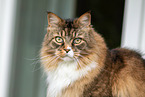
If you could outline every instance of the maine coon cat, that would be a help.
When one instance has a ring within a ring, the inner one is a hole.
[[[45,36],[42,46],[41,52],[40,54],[41,58],[41,62],[47,75],[47,80],[48,86],[47,93],[47,97],[145,97],[145,61],[140,54],[134,51],[122,48],[118,48],[111,50],[108,49],[101,35],[95,32],[91,24],[91,14],[88,12],[76,19],[65,19],[67,20],[62,19],[53,13],[48,11],[48,22],[47,33]]]

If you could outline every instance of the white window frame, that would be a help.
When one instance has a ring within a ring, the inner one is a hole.
[[[0,97],[8,97],[9,84],[10,72],[12,55],[13,43],[14,30],[16,10],[16,0],[0,0]]]
[[[122,39],[121,46],[124,47],[130,48],[141,51],[143,54],[144,56],[145,54],[145,0],[126,0],[125,5],[125,10],[124,15],[123,26]],[[145,59],[145,56],[144,57]]]

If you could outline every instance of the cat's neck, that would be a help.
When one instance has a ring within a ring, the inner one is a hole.
[[[78,69],[77,67],[78,63],[74,61],[70,62],[62,61],[64,62],[61,62],[59,63],[57,68],[54,70],[50,71],[47,73],[48,75],[47,81],[49,86],[48,85],[47,97],[57,97],[61,95],[62,95],[62,91],[68,87],[69,86],[73,85],[75,81],[76,82],[78,80],[82,79],[84,77],[90,72],[96,68],[97,68],[98,64],[95,62],[93,62],[81,69]]]

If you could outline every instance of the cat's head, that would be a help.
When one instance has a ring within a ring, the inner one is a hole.
[[[48,12],[48,22],[47,33],[45,36],[41,51],[41,58],[42,64],[46,65],[47,68],[54,67],[56,67],[60,61],[76,61],[78,62],[78,66],[82,64],[87,64],[94,60],[94,61],[97,60],[97,56],[98,58],[100,53],[101,54],[103,49],[106,49],[105,43],[100,35],[96,33],[92,27],[91,22],[91,14],[88,12],[76,19],[68,19],[66,20],[62,19],[55,14],[51,12]]]

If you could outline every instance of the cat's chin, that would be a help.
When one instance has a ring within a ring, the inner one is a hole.
[[[74,61],[74,58],[72,57],[66,56],[61,59],[64,61]]]

